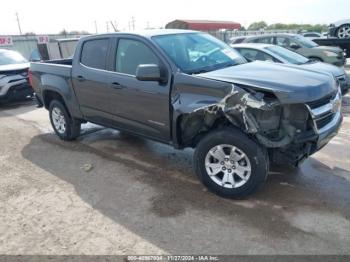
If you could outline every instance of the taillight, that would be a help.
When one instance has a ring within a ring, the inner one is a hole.
[[[30,86],[33,88],[33,76],[31,71],[29,69],[28,72],[28,78]]]

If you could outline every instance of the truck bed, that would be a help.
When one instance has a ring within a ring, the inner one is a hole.
[[[47,73],[48,74],[63,76],[70,77],[71,73],[72,65],[72,59],[64,59],[60,60],[51,60],[43,62],[32,62],[30,66],[30,70],[35,74],[39,74],[39,75]]]
[[[317,38],[312,40],[314,41],[314,42],[322,46],[336,46],[341,48],[346,51],[346,57],[349,58],[350,56],[350,39],[329,38],[328,38]]]

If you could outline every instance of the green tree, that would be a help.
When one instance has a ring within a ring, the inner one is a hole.
[[[268,26],[266,22],[262,21],[258,21],[260,22],[255,22],[250,25],[249,24],[248,30],[257,30],[264,29]]]

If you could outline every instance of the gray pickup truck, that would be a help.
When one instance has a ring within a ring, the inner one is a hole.
[[[180,148],[194,147],[194,168],[198,176],[209,189],[223,197],[242,198],[254,192],[266,179],[270,163],[286,163],[296,165],[321,148],[336,134],[342,122],[341,107],[341,95],[339,85],[331,75],[300,68],[296,66],[259,62],[248,63],[242,56],[226,44],[207,34],[192,31],[176,30],[150,30],[140,33],[117,33],[85,37],[79,40],[73,60],[50,61],[43,63],[32,63],[30,67],[30,79],[36,93],[39,104],[49,110],[49,115],[54,131],[62,140],[73,140],[79,136],[81,123],[90,122],[128,132]]]

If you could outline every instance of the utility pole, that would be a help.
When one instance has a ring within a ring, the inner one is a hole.
[[[96,34],[98,34],[98,30],[97,21],[96,20],[94,21]]]
[[[106,29],[108,33],[109,31],[109,22],[107,20],[106,25]]]
[[[132,29],[135,30],[135,19],[132,15],[131,23],[132,25]]]
[[[110,21],[111,24],[114,30],[114,32],[118,32],[117,25],[116,21],[112,22],[114,21]]]
[[[18,28],[21,36],[22,34],[22,32],[19,18],[18,13],[17,11],[16,14],[15,13],[16,17],[16,18],[18,26]]]

